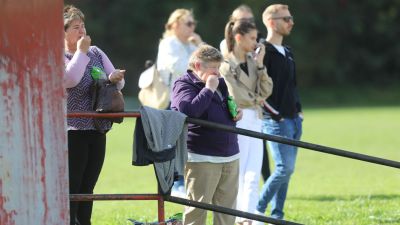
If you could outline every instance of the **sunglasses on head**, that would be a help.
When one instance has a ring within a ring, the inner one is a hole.
[[[284,22],[289,23],[291,21],[293,21],[293,16],[285,16],[281,17],[276,17],[270,18],[275,20],[282,19]]]
[[[184,24],[189,27],[196,26],[197,24],[197,22],[195,21],[189,21]]]

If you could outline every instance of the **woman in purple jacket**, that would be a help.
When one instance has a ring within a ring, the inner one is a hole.
[[[185,179],[187,199],[201,202],[209,203],[230,208],[235,208],[236,198],[238,187],[239,157],[239,150],[236,134],[203,127],[193,124],[189,124],[189,128],[187,144],[188,148],[188,161],[185,167]],[[239,108],[237,117],[232,117],[227,106],[228,89],[223,79],[219,73],[219,68],[223,58],[220,52],[216,49],[208,45],[202,45],[192,54],[189,60],[189,69],[186,74],[179,78],[174,84],[172,98],[171,108],[181,112],[192,118],[197,118],[231,126],[235,126],[237,121],[241,119],[242,113]],[[206,224],[206,211],[192,207],[186,207],[184,215],[184,224]],[[213,224],[235,224],[235,217],[218,213],[214,213],[214,220]]]

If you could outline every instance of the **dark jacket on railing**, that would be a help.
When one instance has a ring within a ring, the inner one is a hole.
[[[236,124],[233,120],[228,110],[227,103],[228,90],[224,80],[220,77],[218,89],[222,94],[223,101],[216,92],[214,94],[212,91],[205,87],[205,83],[200,80],[192,71],[188,70],[187,74],[184,75],[176,80],[174,84],[172,97],[171,108],[185,114],[189,117],[205,120],[212,122],[221,123],[230,126],[235,126]],[[228,157],[237,154],[239,151],[237,140],[237,134],[199,126],[194,124],[188,124],[188,136],[187,143],[188,151],[193,153],[210,156]]]
[[[187,160],[186,138],[187,136],[187,126],[185,122],[186,117],[184,114],[170,110],[159,110],[143,106],[140,110],[141,117],[137,119],[134,134],[132,165],[143,166],[153,163],[156,171],[157,179],[163,194],[168,193],[172,187],[175,175],[183,175],[184,171],[184,166]]]

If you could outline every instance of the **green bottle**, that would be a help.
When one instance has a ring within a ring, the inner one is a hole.
[[[230,113],[233,118],[235,118],[237,115],[238,114],[237,109],[237,105],[233,99],[233,97],[232,96],[228,96],[227,101],[228,108]]]
[[[106,78],[106,74],[105,73],[100,67],[94,66],[93,66],[91,71],[91,75],[94,80],[97,80],[101,78],[104,79]]]

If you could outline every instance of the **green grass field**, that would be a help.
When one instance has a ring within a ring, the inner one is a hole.
[[[400,170],[379,165],[326,154],[300,148],[295,173],[292,178],[285,207],[286,214],[285,219],[296,222],[306,224],[359,225],[400,224]],[[305,108],[305,115],[303,141],[309,142],[361,153],[393,160],[400,161],[400,107],[385,107],[330,108]],[[156,193],[156,182],[153,167],[131,167],[131,156],[135,119],[125,119],[124,123],[114,125],[113,130],[108,133],[107,153],[104,167],[95,190],[96,194],[135,193]],[[95,201],[92,221],[94,225],[130,224],[126,219],[131,218],[141,221],[157,221],[157,206],[155,201]],[[170,203],[166,203],[165,210],[168,217],[183,210],[183,206]]]

